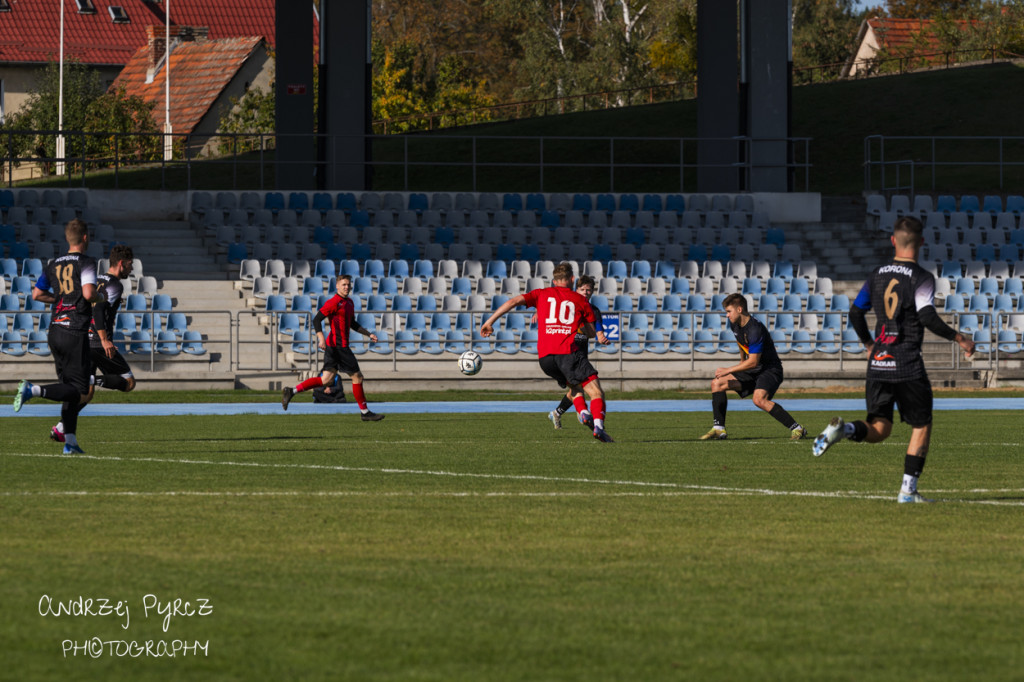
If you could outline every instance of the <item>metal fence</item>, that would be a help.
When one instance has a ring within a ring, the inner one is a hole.
[[[751,177],[759,171],[782,169],[792,190],[810,190],[810,138],[762,138],[740,137],[713,139],[649,137],[430,135],[391,135],[345,136],[261,134],[185,135],[65,132],[65,157],[17,153],[26,146],[20,138],[31,139],[36,150],[38,138],[56,137],[57,131],[5,131],[0,132],[0,176],[12,187],[19,168],[30,163],[50,173],[61,166],[64,175],[48,175],[44,182],[71,187],[179,190],[195,189],[260,190],[277,188],[279,178],[291,174],[309,175],[309,184],[323,184],[331,171],[348,172],[369,179],[376,190],[438,191],[456,188],[468,191],[637,191],[684,192],[696,189],[698,171],[703,168],[727,168],[735,171],[741,188],[751,188]],[[700,164],[697,145],[709,142],[735,144],[735,162],[724,164]],[[289,137],[288,145],[305,145],[310,161],[285,161],[277,157],[278,144]],[[754,162],[766,145],[784,144],[784,162]],[[332,169],[326,160],[351,158],[353,148],[365,146],[367,161],[335,161]],[[168,137],[175,154],[167,160],[151,150],[162,149]]]
[[[940,186],[946,192],[952,188],[993,190],[1019,186],[1024,179],[1024,137],[1010,136],[975,137],[969,136],[896,136],[875,135],[864,138],[864,189],[868,192],[884,192],[903,193],[936,192]]]

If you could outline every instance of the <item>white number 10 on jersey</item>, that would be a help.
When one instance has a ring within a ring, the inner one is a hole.
[[[556,318],[556,304],[559,302],[552,298],[548,299],[549,305],[549,311],[545,323],[550,324],[559,323],[567,325],[572,323],[575,318],[575,303],[569,300],[562,300],[558,308]]]

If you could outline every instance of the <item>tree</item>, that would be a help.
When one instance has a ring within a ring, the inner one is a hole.
[[[859,21],[854,12],[854,0],[794,0],[792,6],[793,44],[793,62],[795,68],[843,64],[854,50]],[[814,79],[814,74],[802,75],[797,71],[794,81]],[[839,67],[835,65],[834,69],[837,73]]]
[[[249,152],[265,147],[266,136],[273,136],[275,128],[275,95],[273,89],[265,91],[259,88],[251,88],[240,98],[231,98],[231,106],[221,114],[218,126],[218,132],[231,135],[219,139],[218,150],[223,154],[228,154]]]
[[[970,9],[978,4],[977,0],[887,0],[889,15],[896,18],[933,19],[943,16],[954,16]]]
[[[162,144],[151,114],[152,105],[137,97],[128,97],[123,89],[105,93],[101,86],[97,72],[73,58],[64,61],[63,130],[73,134],[66,135],[65,153],[68,158],[107,159],[112,153],[116,141],[120,155],[130,154],[139,159],[155,158]],[[59,121],[60,71],[58,62],[49,62],[43,71],[36,88],[30,92],[25,106],[8,119],[2,129],[33,131],[25,134],[11,136],[15,155],[21,157],[32,155],[52,158],[56,156],[56,133]]]

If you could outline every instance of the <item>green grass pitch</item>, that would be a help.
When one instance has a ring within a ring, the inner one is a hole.
[[[898,424],[890,441],[875,446],[840,443],[819,460],[764,413],[734,412],[729,419],[729,441],[698,442],[710,419],[706,414],[615,414],[613,402],[607,428],[618,442],[600,445],[568,416],[563,431],[553,431],[543,414],[391,415],[381,423],[362,423],[354,415],[119,418],[83,417],[78,434],[88,455],[64,458],[46,436],[52,420],[25,417],[0,419],[0,679],[9,680],[734,680],[1013,680],[1024,670],[1023,489],[1020,416],[1010,412],[939,412],[921,491],[940,501],[932,505],[896,505],[908,429]],[[66,604],[80,598],[125,603],[130,621],[119,615],[41,616],[41,604]],[[825,425],[829,413],[795,414],[813,435]],[[150,647],[193,646],[172,658],[137,654]]]

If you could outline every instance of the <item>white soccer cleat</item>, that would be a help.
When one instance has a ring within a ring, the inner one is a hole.
[[[923,497],[919,492],[915,491],[911,493],[908,493],[901,490],[897,498],[897,502],[902,504],[907,503],[932,503],[934,500]]]
[[[832,419],[827,427],[815,439],[812,450],[814,456],[819,457],[825,453],[830,447],[841,440],[844,435],[844,428],[845,422],[841,417],[837,416]]]
[[[559,430],[562,428],[561,421],[561,415],[554,411],[552,411],[547,414],[549,420],[552,422],[554,429]]]

